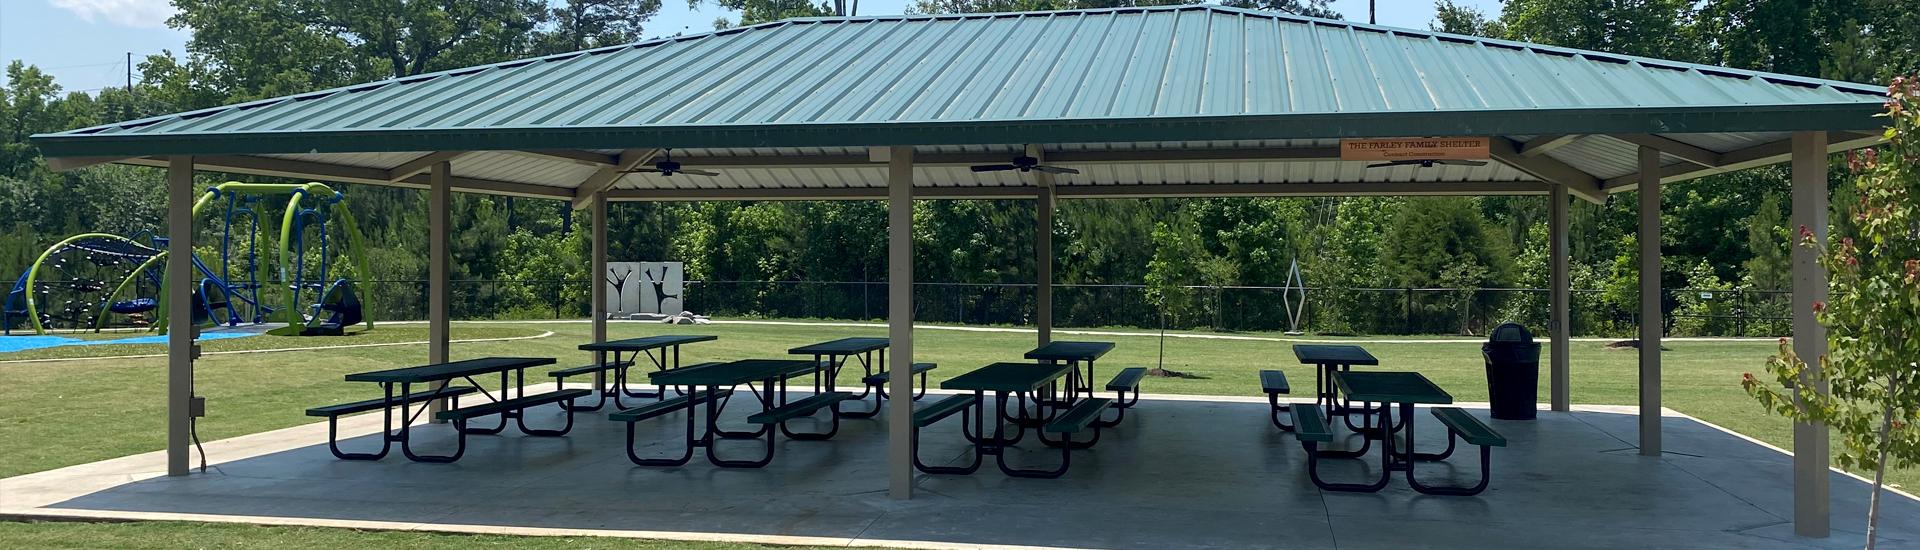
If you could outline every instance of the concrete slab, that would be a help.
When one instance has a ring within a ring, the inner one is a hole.
[[[1863,482],[1836,472],[1833,485],[1836,537],[1819,541],[1794,537],[1789,526],[1791,462],[1781,452],[1681,415],[1665,418],[1670,448],[1683,452],[1652,459],[1631,452],[1633,417],[1610,408],[1543,414],[1532,422],[1488,420],[1512,445],[1495,451],[1493,484],[1479,497],[1440,497],[1415,494],[1398,473],[1387,490],[1375,494],[1321,493],[1306,479],[1304,455],[1295,440],[1268,425],[1264,403],[1245,399],[1148,399],[1090,450],[1075,453],[1072,472],[1058,480],[1008,479],[988,464],[973,476],[917,476],[918,498],[899,502],[885,496],[885,421],[847,419],[833,441],[779,441],[772,467],[754,470],[719,469],[699,459],[681,468],[637,468],[625,459],[623,425],[583,412],[569,437],[469,436],[467,455],[456,464],[418,464],[395,455],[376,462],[338,461],[326,451],[324,423],[208,443],[212,470],[182,478],[162,478],[159,452],[0,480],[0,514],[139,519],[172,519],[496,533],[635,536],[652,538],[929,547],[1038,546],[1116,548],[1464,548],[1468,547],[1827,548],[1858,546],[1867,494]],[[1883,503],[1886,548],[1920,548],[1920,501],[1897,495]],[[929,461],[961,463],[967,455],[956,417],[922,434]],[[677,454],[683,417],[672,415],[641,424],[642,453]],[[1420,465],[1421,478],[1469,480],[1478,473],[1473,448],[1463,447],[1452,463]],[[363,416],[342,420],[347,446],[374,447],[379,419]],[[448,425],[419,426],[422,449],[448,449],[453,439]],[[1051,465],[1058,453],[1029,440],[1010,458]],[[1419,447],[1444,446],[1440,427],[1422,414]],[[1329,465],[1329,476],[1364,477],[1376,464],[1355,462]],[[551,426],[562,413],[551,406],[531,412],[529,422]],[[752,443],[730,442],[721,451],[753,453]],[[723,421],[739,424],[748,407],[736,405]]]

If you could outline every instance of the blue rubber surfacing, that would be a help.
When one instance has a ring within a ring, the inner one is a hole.
[[[165,344],[168,336],[161,334],[155,334],[107,340],[90,340],[54,335],[25,335],[0,337],[0,353],[16,352],[37,349],[68,346],[125,344]],[[204,331],[199,335],[200,340],[222,339],[255,336],[262,332],[241,330],[229,331]]]

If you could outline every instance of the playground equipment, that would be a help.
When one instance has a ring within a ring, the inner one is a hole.
[[[196,217],[207,207],[224,203],[220,226],[218,271],[195,255],[191,263],[199,279],[192,304],[195,322],[231,326],[268,323],[277,309],[271,305],[271,291],[283,291],[288,331],[300,335],[341,335],[346,327],[362,323],[371,328],[351,278],[339,277],[334,265],[343,233],[345,255],[357,275],[368,273],[359,233],[349,210],[335,207],[343,200],[342,194],[323,184],[263,184],[230,182],[210,187],[192,206]],[[12,328],[15,318],[23,317],[37,335],[51,330],[101,330],[109,325],[111,315],[121,315],[128,325],[165,329],[164,266],[168,237],[149,236],[150,247],[133,239],[104,233],[88,233],[67,238],[50,247],[17,279],[0,310],[0,327]],[[279,288],[268,286],[260,251],[261,203],[280,194],[287,197],[279,229],[277,257]]]

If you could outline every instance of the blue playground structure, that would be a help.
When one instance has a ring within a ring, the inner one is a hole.
[[[193,318],[196,323],[230,327],[271,322],[278,311],[294,335],[343,335],[345,328],[359,323],[372,328],[351,278],[341,277],[335,259],[343,250],[355,274],[368,274],[360,236],[350,212],[340,205],[344,196],[323,184],[261,184],[230,182],[210,187],[192,207],[197,217],[207,206],[225,204],[220,219],[218,270],[195,254],[191,263],[199,280],[193,291]],[[115,327],[165,328],[164,267],[168,237],[145,235],[147,242],[106,233],[85,233],[64,239],[50,247],[18,277],[0,305],[0,328],[10,335],[17,323],[41,336],[51,331],[94,331]],[[261,205],[267,197],[288,196],[280,225],[277,255],[277,286],[270,284],[260,248]],[[284,311],[269,303],[285,304]]]

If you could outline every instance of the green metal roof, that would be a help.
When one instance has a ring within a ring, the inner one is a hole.
[[[820,147],[1294,139],[1431,135],[1676,134],[1875,129],[1884,89],[1880,87],[1214,6],[1181,6],[1080,11],[798,19],[568,54],[455,70],[33,137],[48,157],[555,149]]]

